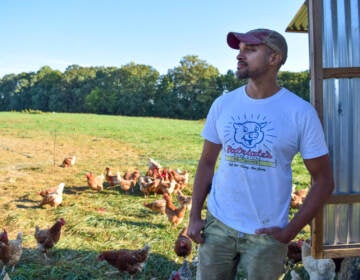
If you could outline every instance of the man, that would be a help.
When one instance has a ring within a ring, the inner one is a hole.
[[[323,205],[333,190],[333,182],[328,152],[321,124],[314,108],[307,102],[288,90],[279,86],[277,82],[278,70],[287,59],[287,45],[283,36],[275,31],[264,29],[257,29],[244,33],[230,32],[227,36],[227,44],[234,49],[240,49],[237,58],[237,77],[241,79],[248,78],[248,84],[216,98],[210,109],[202,133],[204,145],[195,176],[188,234],[195,242],[200,243],[197,279],[207,280],[214,279],[235,279],[236,272],[241,271],[250,280],[266,279],[271,280],[277,279],[284,273],[284,262],[287,251],[287,245],[305,225],[309,223]],[[303,205],[289,223],[288,218],[292,187],[291,161],[299,151],[312,178],[311,188]],[[208,195],[206,221],[201,219],[201,211]],[[215,168],[220,151],[221,157],[216,173]]]

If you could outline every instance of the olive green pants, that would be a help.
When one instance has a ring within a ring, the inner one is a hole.
[[[198,280],[229,280],[236,279],[259,280],[271,280],[282,279],[285,268],[285,260],[287,252],[287,245],[282,243],[267,235],[261,235],[245,234],[237,231],[225,225],[214,217],[208,212],[204,231],[205,237],[205,242],[199,246],[199,261],[196,278]]]

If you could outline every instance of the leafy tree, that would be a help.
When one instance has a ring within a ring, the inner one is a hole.
[[[190,119],[196,119],[204,117],[210,105],[209,98],[204,97],[210,92],[213,92],[209,95],[213,97],[221,94],[221,92],[216,92],[216,79],[219,74],[218,70],[214,67],[201,60],[196,56],[185,56],[180,62],[181,65],[168,72],[171,77],[174,85],[173,93],[177,98],[177,103],[168,105],[172,105],[174,117]]]
[[[298,72],[294,72],[282,71],[284,72],[280,72],[278,76],[278,80],[280,85],[285,87],[299,96],[308,101],[310,100],[309,87],[309,71]]]
[[[11,99],[13,98],[15,91],[17,82],[16,75],[14,74],[8,74],[10,75],[5,75],[0,81],[0,110],[3,111],[10,110],[15,109],[11,107]]]
[[[172,104],[176,104],[177,100],[176,95],[172,94],[174,90],[174,85],[172,77],[168,72],[168,74],[162,75],[159,79],[159,81],[153,101],[153,105],[150,112],[152,116],[164,117],[169,118],[174,117],[172,107],[168,105]]]
[[[63,75],[61,93],[61,105],[62,111],[69,112],[85,112],[86,108],[85,97],[97,86],[94,82],[95,76],[96,78],[97,69],[93,67],[82,67],[78,65],[70,65],[65,71]]]
[[[47,66],[43,66],[34,76],[34,83],[31,89],[31,98],[32,104],[31,108],[33,109],[45,111],[53,111],[57,109],[53,101],[56,100],[56,96],[58,95],[62,77],[62,73],[57,70],[53,70]]]
[[[156,93],[156,87],[159,80],[159,72],[150,66],[139,64],[131,63],[122,67],[118,70],[114,72],[114,81],[116,81],[115,91],[116,93],[116,105],[117,109],[115,113],[120,114],[141,116],[150,115]]]
[[[87,112],[105,114],[116,114],[136,116],[151,116],[187,119],[200,119],[205,117],[211,105],[215,98],[246,83],[246,80],[238,80],[234,72],[229,70],[225,75],[220,75],[217,69],[194,55],[182,57],[178,66],[170,70],[164,75],[160,76],[157,70],[150,66],[132,62],[119,68],[115,67],[82,67],[78,65],[71,65],[62,73],[47,66],[42,67],[38,72],[34,72],[6,75],[0,80],[0,110],[14,110],[33,109],[45,111],[74,112]],[[280,85],[286,87],[303,98],[309,101],[309,75],[308,71],[297,73],[286,72],[279,72],[278,80]]]

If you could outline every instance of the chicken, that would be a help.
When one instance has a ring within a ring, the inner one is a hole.
[[[123,176],[123,179],[128,180],[133,180],[137,181],[140,176],[140,171],[138,170],[136,170],[132,172],[128,171],[127,170]]]
[[[308,189],[301,189],[299,190],[293,191],[292,196],[291,194],[291,199],[290,206],[291,208],[296,209],[300,207],[303,203],[307,195],[308,191]]]
[[[304,241],[302,244],[302,262],[305,269],[308,273],[310,278],[308,279],[313,280],[322,280],[324,279],[329,280],[333,280],[335,277],[335,264],[333,260],[331,259],[316,259],[311,256],[311,245],[307,242],[309,241]]]
[[[119,184],[120,182],[121,176],[119,171],[117,171],[116,175],[113,175],[109,167],[106,167],[105,172],[105,179],[109,184],[111,186],[115,186]]]
[[[154,179],[163,177],[164,178],[161,173],[163,173],[163,167],[162,169],[161,165],[151,158],[149,158],[148,169],[146,173],[146,176],[150,176],[150,177],[154,178]]]
[[[6,266],[8,265],[12,266],[12,268],[11,272],[13,272],[15,268],[15,266],[19,261],[22,255],[22,232],[18,232],[17,238],[15,240],[11,240],[9,241],[7,233],[5,229],[4,230],[0,238],[0,259],[3,264],[3,268],[0,277],[6,273]]]
[[[163,198],[166,202],[166,206],[172,210],[174,210],[178,207],[173,203],[171,195],[167,194],[169,193],[164,193],[163,196]]]
[[[176,181],[170,176],[171,177],[167,180],[168,179],[160,178],[160,180],[159,187],[157,193],[163,194],[164,193],[172,194],[174,191],[176,185]]]
[[[184,260],[183,264],[182,265],[177,271],[173,271],[170,276],[169,280],[191,280],[192,278],[192,273],[189,264],[187,260]]]
[[[171,205],[170,200],[166,199],[165,198],[166,197],[170,197],[169,195],[165,193],[163,196],[164,196],[164,198],[166,201],[166,205],[165,212],[169,221],[172,225],[174,227],[175,227],[183,221],[185,214],[186,210],[186,206],[185,205],[181,205],[180,207],[173,209],[173,205]]]
[[[116,268],[121,272],[126,272],[130,274],[132,280],[135,273],[141,272],[149,256],[150,247],[147,243],[142,249],[135,250],[125,249],[107,251],[103,251],[97,258],[101,261],[107,261],[111,265]]]
[[[177,256],[182,257],[185,259],[191,254],[192,250],[192,242],[190,238],[188,237],[187,232],[187,227],[184,227],[181,231],[176,240],[174,246],[174,250]]]
[[[172,170],[170,172],[172,176],[173,176],[177,183],[184,184],[184,185],[188,183],[189,179],[189,172],[186,170],[182,172],[183,171],[176,170],[178,171]]]
[[[352,256],[354,257],[350,257],[340,258],[342,259],[340,265],[337,277],[337,279],[345,280],[360,279],[360,257],[358,256]]]
[[[10,252],[8,235],[5,229],[4,230],[1,234],[0,239],[0,259],[3,264],[3,269],[1,273],[0,277],[4,275],[6,272],[6,266],[9,261],[10,257]]]
[[[48,204],[51,206],[56,208],[56,207],[62,203],[63,197],[63,192],[65,185],[66,184],[62,182],[56,187],[45,190],[44,190],[39,193],[43,198],[39,205],[41,207],[44,205]]]
[[[121,189],[126,192],[128,192],[131,188],[132,192],[134,187],[135,187],[137,181],[133,179],[129,179],[129,180],[124,179],[120,176],[121,177],[118,177],[119,182],[117,183],[119,184]]]
[[[37,242],[38,248],[43,254],[45,259],[47,260],[49,259],[47,255],[48,250],[49,250],[54,247],[57,242],[59,241],[61,234],[61,229],[65,224],[65,219],[61,218],[53,224],[50,228],[46,229],[40,229],[39,226],[36,226],[34,236]]]
[[[158,186],[160,182],[161,179],[154,179],[149,176],[140,176],[138,180],[139,187],[141,192],[145,194],[144,195],[145,197],[153,193],[157,192]]]
[[[182,195],[184,194],[180,191],[182,190],[177,190],[176,192],[176,196],[178,201],[181,205],[185,205],[188,210],[191,210],[192,202],[192,197],[190,196]]]
[[[73,156],[64,158],[64,159],[61,165],[60,166],[65,168],[67,167],[71,167],[75,164],[76,160],[76,156],[74,154]]]
[[[153,159],[151,158],[149,158],[149,160],[148,165],[149,169],[161,169],[162,167],[160,164]]]
[[[165,213],[166,201],[164,199],[160,199],[152,202],[146,203],[148,202],[144,202],[144,206],[155,212],[159,213],[164,215]]]
[[[291,280],[302,280],[301,276],[294,270],[291,270],[290,272]]]
[[[301,262],[302,258],[301,252],[302,254],[301,246],[302,248],[303,239],[298,239],[300,240],[288,242],[290,243],[288,245],[287,257],[289,261],[291,264],[295,264],[299,262]]]
[[[101,191],[103,190],[103,185],[105,177],[103,174],[101,174],[97,176],[91,172],[89,172],[85,173],[85,177],[86,175],[88,185],[92,190]]]

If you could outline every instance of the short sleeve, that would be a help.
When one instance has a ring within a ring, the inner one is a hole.
[[[325,139],[323,128],[319,118],[315,109],[310,105],[305,113],[302,117],[303,123],[300,139],[300,152],[303,159],[309,159],[319,157],[324,155],[328,153],[328,148]]]
[[[219,113],[219,99],[216,99],[213,103],[209,110],[201,135],[203,138],[213,143],[217,144],[221,144],[221,142],[217,129],[217,121]]]

